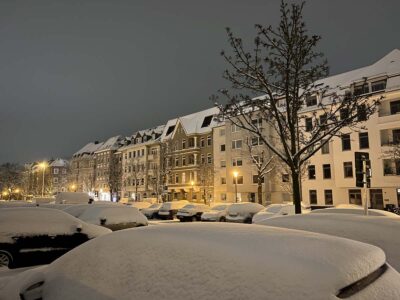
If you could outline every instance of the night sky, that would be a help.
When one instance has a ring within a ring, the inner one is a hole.
[[[276,24],[279,19],[279,1],[219,1],[213,0],[191,1],[111,1],[90,0],[8,1],[1,0],[0,8],[0,163],[8,161],[21,163],[45,158],[60,157],[68,158],[88,142],[120,134],[129,135],[138,130],[165,123],[168,119],[210,107],[209,95],[228,85],[221,77],[225,65],[219,53],[223,48],[228,49],[224,27],[229,26],[237,34],[252,42],[255,34],[254,23]],[[305,6],[305,21],[310,32],[323,37],[320,47],[328,59],[332,74],[338,73],[371,64],[395,48],[400,48],[400,1],[347,1],[311,0]]]

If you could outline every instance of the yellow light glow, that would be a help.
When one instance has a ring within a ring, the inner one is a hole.
[[[234,170],[233,175],[236,179],[238,177],[238,173],[239,172],[235,171]]]
[[[194,186],[194,181],[191,181],[191,185]]]
[[[14,191],[15,193],[19,193],[20,191],[17,187]]]
[[[72,183],[71,188],[73,191],[76,187],[76,185],[74,184],[73,185]]]
[[[8,194],[8,192],[7,191],[3,191],[2,194],[3,196],[7,196]]]
[[[43,169],[45,169],[47,167],[47,163],[46,162],[42,162],[38,165]]]

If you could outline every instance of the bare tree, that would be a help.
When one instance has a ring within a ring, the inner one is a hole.
[[[268,155],[266,148],[259,144],[259,138],[255,136],[255,139],[251,138],[247,138],[246,143],[248,152],[247,152],[250,158],[251,163],[255,166],[257,173],[256,175],[257,179],[257,192],[258,202],[262,205],[262,187],[265,180],[266,175],[270,173],[274,168],[273,159],[274,161],[274,155]]]
[[[236,38],[228,27],[227,32],[232,54],[221,53],[230,68],[224,72],[224,78],[231,82],[232,89],[238,93],[232,93],[225,89],[220,91],[222,96],[227,101],[224,105],[216,96],[212,97],[221,110],[220,118],[228,119],[237,126],[246,130],[259,137],[276,157],[286,164],[290,172],[296,213],[301,213],[301,167],[322,147],[334,136],[339,136],[344,128],[351,130],[358,127],[359,122],[365,120],[374,113],[379,102],[368,97],[361,95],[367,82],[362,83],[355,93],[344,93],[337,87],[331,87],[318,80],[328,75],[328,67],[322,53],[316,51],[316,47],[321,38],[315,35],[309,35],[302,17],[304,3],[288,5],[282,1],[280,10],[281,18],[278,27],[256,25],[257,33],[252,51],[246,51],[241,38]],[[270,126],[274,134],[272,139],[252,121],[256,118],[260,118]]]
[[[121,188],[122,167],[121,165],[120,156],[115,154],[116,153],[111,153],[110,155],[109,170],[107,176],[107,184],[109,189],[110,197],[111,201],[113,193],[117,193]]]
[[[140,157],[137,157],[137,156],[130,159],[128,164],[127,165],[128,170],[128,174],[127,178],[129,182],[132,182],[135,188],[135,201],[139,200],[138,199],[138,192],[139,186],[144,175],[145,174],[144,169],[144,164],[141,162]]]
[[[23,170],[21,166],[17,164],[13,163],[5,163],[1,165],[0,166],[0,192],[4,190],[11,194],[13,190],[20,187],[23,181],[23,175],[22,177]]]
[[[173,143],[171,139],[168,139],[161,143],[160,142],[159,155],[160,155],[159,160],[159,165],[156,170],[157,176],[156,176],[158,183],[159,190],[159,194],[162,195],[167,188],[169,180],[167,179],[171,176],[174,166]],[[163,201],[167,200],[164,197]]]

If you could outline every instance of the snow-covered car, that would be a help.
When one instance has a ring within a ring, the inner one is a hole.
[[[303,230],[318,233],[327,234],[350,239],[371,244],[379,247],[384,250],[388,261],[396,270],[400,271],[400,240],[397,238],[400,231],[400,220],[397,215],[395,217],[367,216],[356,214],[317,213],[319,214],[309,213],[310,214],[288,216],[277,218],[267,219],[259,223],[263,225],[285,228]]]
[[[142,201],[136,201],[134,202],[129,202],[128,205],[136,208],[140,210],[147,208],[148,208],[152,205],[151,204],[150,202]]]
[[[141,212],[149,219],[157,218],[158,216],[158,212],[162,204],[160,203],[155,203],[153,204],[147,208],[142,209]]]
[[[269,299],[279,300],[294,299],[299,300],[322,299],[382,299],[389,300],[400,299],[400,274],[386,263],[384,251],[375,246],[337,237],[301,231],[253,225],[249,226],[230,224],[192,223],[185,226],[178,224],[171,224],[167,226],[151,226],[121,231],[95,239],[73,250],[46,267],[26,271],[17,275],[0,290],[2,300],[17,299],[95,299],[99,300],[118,299],[182,299],[183,292],[185,299]]]
[[[56,195],[55,200],[55,204],[88,204],[93,202],[93,198],[87,193],[83,192],[61,192]]]
[[[186,221],[200,221],[203,213],[210,210],[210,206],[203,204],[192,203],[185,205],[183,208],[179,209],[176,216],[181,222]]]
[[[22,207],[20,208],[5,208],[0,210],[0,265],[11,268],[49,263],[75,247],[95,237],[112,232],[108,229],[87,223],[59,210],[36,207]]]
[[[186,200],[180,200],[178,201],[164,202],[161,206],[158,213],[159,218],[164,219],[174,219],[179,209],[183,208],[186,205],[190,203]]]
[[[137,208],[129,206],[114,204],[89,204],[85,205],[77,205],[66,208],[63,212],[69,213],[74,216],[83,221],[92,224],[103,226],[114,231],[123,229],[148,225],[148,220]]]
[[[332,208],[318,209],[314,210],[310,213],[314,214],[318,214],[320,213],[325,214],[329,213],[342,214],[351,214],[364,215],[365,213],[364,209],[360,206],[350,207],[344,207],[343,206],[339,207]],[[368,215],[373,216],[383,216],[395,218],[399,218],[400,220],[400,216],[391,212],[386,211],[377,209],[368,209]]]
[[[226,203],[228,204],[222,203],[224,204],[217,204],[211,207],[212,208],[208,211],[203,213],[201,217],[201,221],[214,221],[225,222],[226,220],[226,216],[228,208],[231,204]]]
[[[295,208],[294,204],[290,203],[282,203],[280,204],[273,204],[269,205],[265,208],[257,213],[253,216],[252,221],[253,224],[257,224],[263,220],[275,217],[290,215],[294,215],[295,213]],[[309,213],[311,212],[310,208],[309,208],[302,204],[301,203],[302,213]]]
[[[241,203],[235,203],[229,206],[228,211],[227,209],[226,220],[227,222],[244,223],[249,223],[249,225],[252,221],[253,216],[260,211],[265,208],[265,207],[257,203],[249,202],[243,202]]]

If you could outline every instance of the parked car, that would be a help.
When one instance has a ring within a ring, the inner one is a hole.
[[[227,211],[229,207],[232,204],[226,203],[228,204],[217,204],[211,207],[212,208],[208,211],[203,213],[201,217],[201,221],[215,221],[224,222],[226,221],[226,217]]]
[[[106,227],[114,231],[123,229],[148,225],[148,220],[138,209],[134,207],[116,204],[88,204],[86,205],[77,205],[66,208],[63,212],[69,213],[74,216],[85,222]]]
[[[280,204],[273,204],[269,205],[265,208],[254,215],[252,219],[252,223],[254,224],[258,224],[258,222],[271,218],[276,217],[288,215],[294,215],[295,213],[295,208],[294,204],[290,203],[284,203]],[[303,213],[307,213],[311,212],[310,208],[305,206],[306,205],[301,204],[302,212]]]
[[[84,222],[62,211],[52,209],[36,207],[22,207],[18,208],[5,208],[0,210],[0,265],[11,268],[35,265],[49,263],[70,250],[92,238],[112,232],[108,229],[104,228]]]
[[[56,195],[55,200],[55,204],[88,204],[93,202],[93,198],[87,193],[83,192],[61,192]]]
[[[268,299],[280,300],[289,299],[303,300],[318,299],[382,299],[389,300],[400,299],[400,274],[386,263],[384,251],[375,246],[336,237],[301,231],[261,226],[243,226],[236,224],[204,224],[194,223],[185,225],[171,224],[167,226],[150,226],[137,229],[120,231],[94,240],[79,247],[46,267],[26,271],[9,280],[1,291],[2,300],[17,299],[166,299],[182,299],[182,292],[185,299]]]
[[[130,202],[127,204],[133,207],[135,207],[140,210],[147,208],[149,208],[152,204],[150,202],[142,201],[137,201],[133,202]]]
[[[226,220],[228,222],[243,223],[247,223],[251,224],[253,216],[260,211],[265,208],[265,207],[257,203],[249,202],[244,202],[240,203],[235,203],[230,206],[229,207],[227,211]]]
[[[158,217],[159,208],[160,209],[162,204],[160,203],[155,203],[153,204],[147,208],[142,209],[141,212],[149,219],[153,219]]]
[[[192,203],[184,206],[183,208],[179,209],[176,216],[181,222],[186,221],[200,221],[203,213],[210,210],[210,206],[203,204]]]
[[[186,205],[190,203],[186,200],[180,200],[178,201],[166,202],[162,204],[162,205],[159,210],[158,214],[161,219],[174,219],[179,209],[183,208]]]
[[[400,221],[398,216],[393,217],[371,216],[366,216],[357,214],[325,213],[311,213],[309,214],[288,216],[277,218],[266,219],[258,224],[263,225],[285,228],[303,230],[317,233],[321,233],[350,239],[371,244],[379,247],[384,250],[388,261],[396,270],[400,271],[400,241],[397,237],[400,230]]]
[[[329,213],[342,214],[353,214],[364,215],[365,213],[364,208],[360,206],[349,207],[343,206],[339,206],[339,207],[320,209],[314,210],[310,213],[314,214],[318,214],[321,213],[325,214]],[[400,216],[394,213],[382,210],[376,209],[368,209],[368,215],[373,216],[385,216],[395,218],[399,218],[400,220]]]

